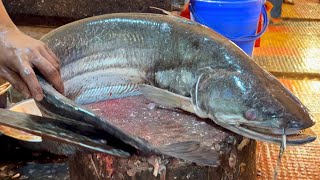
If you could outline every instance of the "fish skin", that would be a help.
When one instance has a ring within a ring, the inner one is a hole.
[[[239,48],[235,46],[232,42],[213,31],[197,23],[178,17],[154,14],[128,13],[130,14],[111,14],[89,18],[74,22],[54,30],[41,39],[45,43],[54,51],[61,60],[61,73],[66,89],[63,97],[44,80],[40,80],[45,96],[44,101],[37,102],[41,111],[52,117],[62,116],[74,119],[80,119],[110,133],[113,137],[117,138],[143,152],[156,152],[155,148],[138,138],[130,137],[112,125],[107,123],[93,113],[79,105],[105,100],[117,97],[125,97],[140,94],[136,85],[146,83],[186,97],[191,97],[194,104],[220,125],[243,136],[248,136],[247,132],[243,131],[233,124],[229,124],[230,119],[226,118],[235,116],[250,125],[250,121],[244,118],[245,112],[253,108],[257,111],[258,119],[254,121],[258,126],[271,128],[275,131],[285,128],[305,129],[314,125],[314,121],[306,107],[272,75],[259,66]],[[276,142],[271,136],[264,141]],[[272,117],[271,111],[278,114],[278,118]],[[293,121],[286,117],[296,117]],[[260,102],[266,103],[266,109]],[[120,80],[114,81],[115,75]]]

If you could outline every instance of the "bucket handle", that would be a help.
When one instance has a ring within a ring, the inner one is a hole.
[[[252,41],[257,39],[261,37],[265,32],[268,26],[269,20],[267,12],[266,7],[264,4],[262,8],[263,23],[263,27],[261,31],[258,34],[254,35],[248,35],[237,37],[238,38],[231,37],[224,35],[223,36],[231,40],[236,41]],[[194,10],[192,6],[190,5],[189,7],[192,14],[194,16],[199,20],[201,24],[206,25],[208,27],[209,27],[201,17],[197,15],[197,14]]]

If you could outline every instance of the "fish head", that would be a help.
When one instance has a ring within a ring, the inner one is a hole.
[[[281,139],[281,135],[297,135],[302,130],[309,128],[315,124],[315,122],[308,109],[286,88],[274,77],[266,72],[265,77],[259,79],[258,77],[245,72],[230,71],[224,70],[219,70],[212,73],[202,73],[194,87],[193,94],[193,102],[199,110],[216,120],[216,123],[238,134],[252,138],[274,141]]]

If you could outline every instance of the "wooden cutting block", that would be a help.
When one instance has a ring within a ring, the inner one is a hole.
[[[133,155],[129,159],[125,159],[103,154],[78,154],[70,158],[69,165],[71,179],[141,179],[145,180],[160,179],[252,179],[256,179],[256,163],[255,159],[256,145],[256,141],[247,139],[241,141],[245,138],[228,131],[216,125],[209,120],[200,119],[193,115],[180,111],[160,107],[140,96],[100,102],[88,105],[93,111],[118,127],[128,134],[137,136],[144,139],[156,147],[178,142],[191,141],[199,141],[204,146],[208,146],[215,149],[219,153],[220,164],[216,167],[210,167],[202,166],[171,157],[154,155],[146,156]]]

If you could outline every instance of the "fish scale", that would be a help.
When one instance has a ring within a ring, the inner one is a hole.
[[[76,102],[80,104],[86,104],[94,102],[99,102],[99,99],[101,99],[101,98],[105,100],[111,99],[115,99],[124,97],[133,96],[141,94],[138,90],[138,88],[137,84],[127,84],[125,85],[121,85],[105,87],[89,89],[85,90],[80,96],[79,94],[75,100],[75,102]],[[97,93],[102,95],[101,96],[98,100],[97,98],[95,98]]]
[[[91,72],[95,70],[108,69],[112,68],[113,67],[129,67],[136,68],[134,67],[138,66],[133,63],[129,63],[131,62],[124,56],[128,56],[133,57],[136,55],[133,53],[129,53],[124,49],[126,48],[120,48],[110,51],[107,49],[100,53],[87,56],[66,64],[66,65],[61,68],[62,74],[63,79],[67,81],[68,80],[76,76],[78,76],[86,72]],[[145,49],[143,53],[144,56],[150,56],[153,54],[153,50],[151,50]],[[90,64],[91,60],[92,61],[96,62],[94,64]],[[81,67],[77,66],[79,64],[84,64]],[[123,55],[125,51],[127,55]],[[147,58],[146,61],[151,59]],[[130,51],[134,52],[133,50]]]

